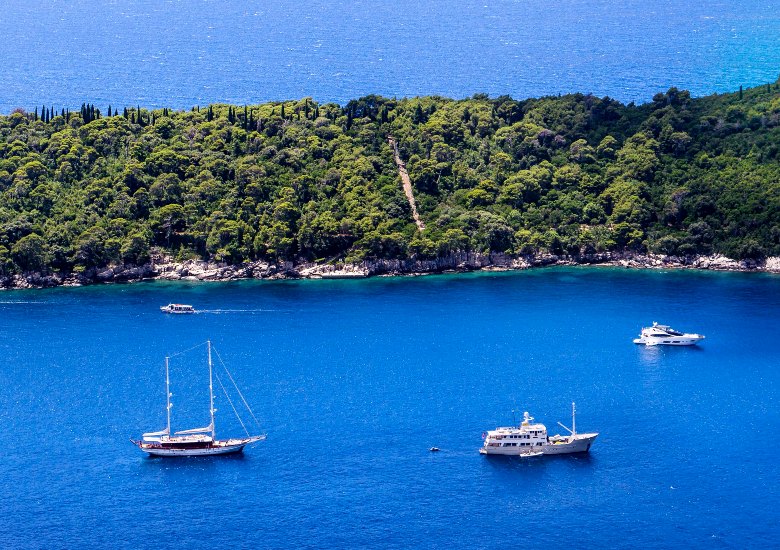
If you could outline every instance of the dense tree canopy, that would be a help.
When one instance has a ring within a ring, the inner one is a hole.
[[[695,99],[674,87],[643,106],[623,105],[611,99],[579,94],[519,101],[478,95],[462,101],[431,97],[398,100],[369,95],[342,106],[305,100],[241,107],[218,105],[183,111],[108,108],[106,117],[91,104],[76,112],[44,108],[41,116],[20,111],[0,117],[0,275],[23,271],[78,271],[119,263],[145,263],[156,249],[180,258],[207,258],[236,263],[253,260],[360,260],[366,258],[428,258],[463,250],[525,254],[544,251],[574,255],[624,249],[686,255],[720,252],[738,259],[780,255],[780,93],[776,83],[735,93]],[[394,136],[412,181],[418,210],[426,228],[421,234],[416,228],[387,137]]]

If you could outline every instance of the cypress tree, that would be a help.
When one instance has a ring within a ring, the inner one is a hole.
[[[740,85],[739,90],[739,100],[742,100],[743,98],[743,89],[742,85]]]
[[[131,123],[134,124],[135,124],[135,112],[131,112],[130,117],[131,115]]]
[[[127,119],[128,119],[128,112],[127,107],[124,107],[123,114],[124,118]]]
[[[281,118],[284,119],[285,117],[285,107],[284,103],[282,103],[281,108]]]
[[[34,115],[34,120],[37,121],[38,121],[38,109],[36,105]]]
[[[64,108],[62,108],[60,117],[61,115],[64,119],[66,115],[66,112]]]

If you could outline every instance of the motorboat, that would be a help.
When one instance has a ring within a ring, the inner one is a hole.
[[[171,303],[160,308],[163,313],[180,314],[191,314],[196,312],[192,305],[184,304],[179,304]]]
[[[524,412],[523,420],[519,426],[501,427],[483,433],[484,442],[479,452],[485,455],[501,455],[516,456],[524,458],[543,455],[552,455],[588,452],[599,433],[586,433],[580,434],[576,432],[576,412],[575,403],[572,403],[572,428],[570,429],[559,422],[558,424],[570,432],[567,436],[557,435],[550,437],[544,424],[534,422],[534,418],[530,416],[528,412]]]
[[[210,423],[206,427],[190,429],[175,432],[171,435],[171,411],[173,404],[171,403],[169,357],[165,359],[167,427],[160,431],[144,433],[141,440],[131,440],[138,448],[151,456],[168,457],[220,455],[242,452],[245,446],[266,439],[265,434],[259,435],[250,435],[226,391],[221,379],[217,374],[217,380],[222,388],[241,425],[246,432],[246,437],[242,437],[223,439],[217,439],[215,429],[213,378],[212,349],[211,342],[207,340],[208,355],[210,411]],[[235,390],[256,423],[256,419],[233,379],[223,362],[222,366],[228,378],[233,384]]]
[[[695,345],[706,337],[700,334],[684,333],[676,330],[667,325],[661,325],[654,321],[651,327],[642,328],[640,336],[632,341],[636,344],[643,344],[649,346],[661,345],[682,346],[686,346]]]

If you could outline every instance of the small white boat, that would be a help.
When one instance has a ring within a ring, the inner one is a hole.
[[[483,433],[484,443],[479,452],[485,455],[503,455],[523,457],[523,458],[544,455],[552,455],[588,452],[599,433],[593,433],[577,434],[576,429],[576,405],[572,403],[572,430],[560,423],[571,434],[567,436],[556,435],[548,438],[546,426],[535,422],[526,411],[522,423],[516,427],[502,427]]]
[[[169,377],[169,357],[165,360],[166,375],[167,425],[165,429],[155,432],[148,432],[143,434],[142,440],[130,440],[141,450],[152,456],[169,457],[220,455],[241,452],[245,446],[266,439],[265,435],[250,435],[247,430],[246,437],[223,439],[217,439],[215,432],[214,403],[212,367],[212,342],[208,341],[209,392],[210,396],[210,423],[207,427],[191,429],[175,432],[171,436],[171,411],[172,407]],[[225,371],[242,401],[256,423],[256,419],[229,372],[223,364]],[[244,425],[226,391],[226,397],[244,429]],[[224,387],[218,375],[217,379],[224,392]]]
[[[321,273],[320,276],[321,279],[357,279],[364,278],[368,277],[368,271],[346,271],[340,270],[338,271],[333,271]]]
[[[196,312],[192,305],[184,304],[178,304],[172,303],[161,307],[160,309],[163,313],[180,314],[191,314]]]
[[[661,345],[682,346],[688,346],[697,344],[701,340],[706,339],[704,335],[688,333],[683,333],[674,329],[667,325],[661,325],[654,321],[651,327],[642,328],[640,336],[632,341],[636,344],[643,344],[649,346]]]

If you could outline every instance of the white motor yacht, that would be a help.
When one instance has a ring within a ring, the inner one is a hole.
[[[636,344],[644,344],[648,346],[661,345],[684,346],[694,345],[705,338],[705,335],[687,333],[683,333],[674,329],[667,325],[661,325],[654,321],[651,327],[642,328],[640,336],[632,341]]]
[[[172,303],[165,306],[163,306],[159,309],[164,313],[179,314],[189,314],[196,313],[192,305],[184,304],[178,304]]]
[[[505,455],[525,458],[543,455],[564,454],[588,452],[593,442],[599,434],[595,433],[576,434],[575,406],[572,402],[572,430],[561,424],[571,434],[567,436],[556,435],[548,438],[546,426],[539,423],[534,423],[534,419],[526,411],[520,425],[516,427],[500,427],[483,434],[484,443],[479,452],[485,455]]]

